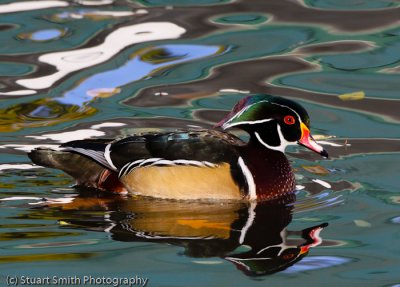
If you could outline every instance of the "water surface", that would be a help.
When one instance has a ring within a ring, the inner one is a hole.
[[[148,286],[308,286],[315,283],[330,286],[398,286],[400,202],[398,173],[400,158],[399,92],[400,53],[399,1],[267,1],[90,0],[86,1],[0,1],[0,127],[1,135],[0,158],[1,186],[0,205],[0,285],[6,284],[7,276],[42,278],[48,276],[71,277],[148,278]],[[332,156],[327,161],[299,147],[288,151],[299,184],[296,196],[265,204],[213,203],[183,203],[106,195],[72,187],[73,180],[61,172],[32,165],[25,152],[41,145],[53,146],[71,139],[121,136],[138,132],[164,130],[197,126],[209,128],[223,117],[237,101],[249,93],[259,92],[279,95],[294,99],[305,106],[311,116],[313,132]],[[363,96],[351,99],[338,96],[360,91]]]

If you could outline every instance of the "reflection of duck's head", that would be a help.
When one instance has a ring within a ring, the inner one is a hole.
[[[316,241],[307,239],[309,231],[299,232],[286,231],[287,226],[291,221],[292,213],[292,204],[296,197],[292,195],[274,201],[245,203],[235,201],[222,203],[218,202],[194,201],[187,204],[177,201],[170,201],[140,198],[130,198],[115,200],[102,200],[98,198],[94,199],[93,203],[97,201],[98,208],[91,206],[90,209],[104,208],[107,212],[107,218],[87,218],[75,220],[63,220],[65,228],[82,228],[109,232],[114,240],[166,243],[183,247],[185,256],[200,258],[209,257],[220,257],[232,262],[248,275],[256,275],[272,273],[286,268],[306,255],[309,248],[314,246]],[[63,208],[73,209],[78,208],[89,209],[86,203],[91,200],[79,197]],[[305,240],[287,244],[287,236],[296,234]]]
[[[281,239],[279,244],[271,245],[267,245],[263,248],[259,249],[251,249],[238,253],[234,253],[224,258],[235,264],[239,270],[250,276],[257,276],[275,273],[284,270],[299,261],[308,254],[310,248],[321,244],[322,240],[319,236],[322,229],[328,225],[326,224],[323,224],[305,229],[300,232],[289,232],[292,236],[295,234],[301,236],[301,239],[290,238],[291,244],[288,243],[288,235],[285,231],[280,233]]]
[[[116,140],[99,139],[74,141],[62,144],[60,150],[36,149],[29,153],[30,158],[37,164],[62,170],[74,177],[80,185],[115,192],[125,192],[163,199],[196,200],[202,199],[225,200],[267,200],[274,199],[294,191],[295,187],[295,179],[288,160],[284,154],[285,147],[292,144],[300,144],[326,157],[326,151],[314,141],[310,134],[309,127],[310,120],[304,108],[291,100],[267,95],[252,95],[241,100],[227,117],[216,126],[225,129],[236,127],[248,132],[250,137],[249,142],[245,142],[230,133],[216,130],[183,130],[161,133],[147,133]]]

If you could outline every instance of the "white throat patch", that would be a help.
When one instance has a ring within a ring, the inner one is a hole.
[[[275,150],[284,153],[287,146],[296,144],[296,142],[290,142],[285,139],[281,130],[281,127],[278,123],[277,126],[277,131],[279,136],[280,142],[281,143],[277,146],[272,146],[267,144],[261,137],[258,132],[254,132],[255,135],[258,141],[263,145],[269,149]]]

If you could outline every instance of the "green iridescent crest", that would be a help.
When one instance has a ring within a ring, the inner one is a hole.
[[[302,106],[290,100],[284,98],[263,94],[258,94],[256,95],[248,96],[237,103],[231,112],[220,122],[215,126],[226,129],[235,126],[247,124],[258,124],[267,122],[281,117],[287,114],[287,111],[293,112],[297,116],[308,126],[309,124],[309,118],[307,113]]]

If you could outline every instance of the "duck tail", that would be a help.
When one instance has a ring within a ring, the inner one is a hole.
[[[99,181],[106,169],[105,167],[87,157],[76,153],[65,151],[58,151],[50,149],[40,148],[32,150],[28,153],[28,157],[32,160],[32,162],[38,165],[50,168],[59,169],[76,179],[78,185],[83,185],[89,187],[93,187],[98,188]]]

